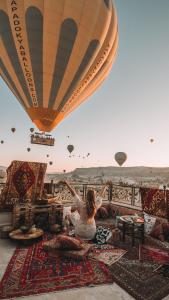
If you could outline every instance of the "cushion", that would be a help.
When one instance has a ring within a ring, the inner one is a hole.
[[[101,218],[105,219],[109,217],[109,215],[107,209],[104,207],[100,207],[99,211],[100,213]]]
[[[77,259],[82,259],[86,257],[91,247],[94,247],[92,246],[94,245],[90,244],[83,243],[82,246],[83,246],[81,250],[77,251],[78,250],[70,250],[66,251],[68,250],[62,251],[62,253],[61,254],[67,257],[69,257]]]
[[[48,251],[61,250],[81,250],[83,249],[83,245],[81,241],[78,239],[73,238],[69,236],[63,235],[58,235],[56,238],[52,239],[49,241],[43,243],[43,246],[44,250]]]
[[[57,238],[54,238],[50,240],[43,243],[43,249],[46,251],[52,251],[60,248],[60,244],[58,240],[57,242]]]
[[[105,228],[101,226],[100,225],[97,229],[96,233],[96,237],[95,238],[97,243],[99,244],[103,244],[107,243],[107,241],[111,238],[112,234],[112,232],[110,228]]]
[[[112,204],[108,204],[107,206],[107,210],[109,214],[109,218],[110,217],[114,218],[115,216],[115,210]]]
[[[60,256],[64,256],[72,258],[81,260],[85,259],[88,254],[89,251],[91,247],[94,247],[92,246],[94,245],[90,244],[83,243],[83,249],[81,250],[67,250],[61,251],[63,250],[59,250],[56,252],[51,252],[52,256],[56,256],[54,257]]]
[[[95,216],[96,219],[100,219],[101,218],[100,209],[98,209]]]
[[[169,222],[164,223],[162,224],[163,230],[163,232],[165,240],[169,241]]]
[[[83,249],[82,242],[80,239],[77,239],[69,236],[63,235],[59,235],[57,238],[57,240],[60,244],[60,249],[65,250],[79,250]]]
[[[156,222],[156,218],[149,215],[150,214],[144,213],[144,230],[146,234],[150,234],[151,230],[152,231],[154,226]]]
[[[150,233],[151,236],[158,239],[162,241],[166,240],[164,239],[163,228],[162,224],[158,224],[157,222],[154,227]]]

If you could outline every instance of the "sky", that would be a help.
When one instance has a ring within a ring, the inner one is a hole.
[[[123,166],[134,166],[169,167],[169,140],[168,136],[169,128],[169,31],[169,0],[116,0],[114,3],[117,11],[119,32],[119,44],[117,57],[109,76],[98,90],[83,104],[73,112],[56,127],[52,133],[55,139],[55,147],[31,145],[29,127],[35,127],[5,83],[0,78],[0,140],[4,140],[4,144],[0,144],[0,166],[7,166],[14,160],[20,160],[46,162],[52,161],[53,165],[48,165],[47,172],[55,172],[70,171],[80,167],[118,166],[113,155],[119,151],[127,152],[127,160]],[[67,149],[68,144],[74,144],[74,157],[69,158],[69,153]],[[16,133],[11,132],[11,127],[16,127]],[[90,152],[89,158],[82,158]],[[32,148],[30,152],[26,152],[28,147]],[[149,142],[152,137],[154,142]],[[45,156],[49,154],[49,159]]]

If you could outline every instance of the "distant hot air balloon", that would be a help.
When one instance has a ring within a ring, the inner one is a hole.
[[[74,149],[74,146],[72,145],[68,145],[67,148],[70,154]]]
[[[34,132],[34,128],[30,128],[30,132],[33,133]]]
[[[45,155],[48,157],[49,157],[49,154]]]
[[[120,165],[118,166],[122,166],[124,162],[125,162],[127,158],[127,154],[123,152],[118,152],[115,154],[115,158],[116,162]]]
[[[4,0],[0,2],[0,35],[1,39],[0,50],[0,73],[2,77],[32,120],[36,125],[40,131],[49,132],[69,114],[90,96],[101,84],[107,76],[111,68],[116,56],[118,43],[118,30],[116,13],[111,0],[86,0],[42,1],[32,0],[12,1]]]
[[[153,137],[152,139],[151,137],[150,142],[153,143],[154,141]]]
[[[14,127],[10,129],[12,130],[11,131],[14,133],[16,130]]]
[[[29,153],[31,149],[29,148],[27,148],[27,150]]]
[[[5,143],[3,142],[5,141],[1,140],[1,144]]]
[[[51,161],[48,163],[51,165],[54,163]]]
[[[64,174],[66,171],[67,170],[63,170]]]

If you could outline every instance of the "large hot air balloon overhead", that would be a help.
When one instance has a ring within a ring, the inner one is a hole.
[[[14,1],[4,0],[0,2],[0,73],[2,77],[32,120],[36,125],[40,131],[49,132],[71,112],[93,93],[97,89],[107,76],[113,64],[116,54],[118,42],[118,33],[116,13],[111,0],[61,0],[57,1],[51,0],[43,0],[39,1],[35,0],[16,0]]]
[[[123,152],[117,152],[114,157],[116,161],[119,165],[120,166],[122,166],[123,165],[127,158],[127,154]]]

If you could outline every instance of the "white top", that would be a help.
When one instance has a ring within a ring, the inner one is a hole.
[[[90,223],[89,224],[86,208],[86,203],[80,199],[81,198],[77,195],[75,195],[74,198],[74,203],[79,213],[79,218],[78,218],[76,223],[75,224],[75,234],[83,239],[88,240],[90,240],[94,238],[96,233],[96,225],[94,217],[90,219]],[[97,210],[101,207],[102,203],[102,197],[98,196],[97,195],[95,202],[96,210]]]

